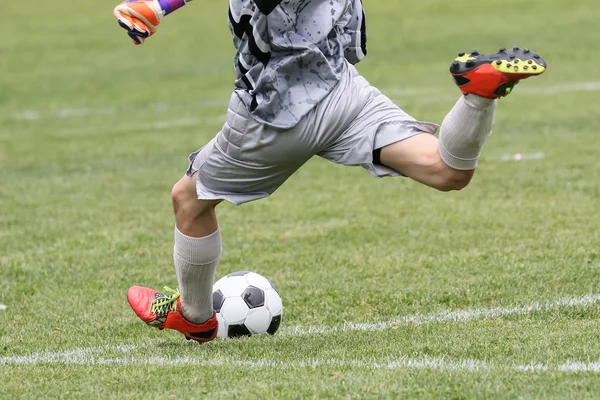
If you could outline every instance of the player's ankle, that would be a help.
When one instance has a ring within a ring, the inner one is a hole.
[[[199,325],[203,324],[211,318],[212,318],[213,314],[212,310],[207,311],[205,310],[200,310],[194,307],[187,306],[182,299],[181,304],[181,313],[184,319],[190,323]]]
[[[469,106],[480,109],[483,109],[493,105],[496,100],[496,99],[489,98],[481,96],[474,94],[466,94],[465,96],[464,94],[465,101]]]

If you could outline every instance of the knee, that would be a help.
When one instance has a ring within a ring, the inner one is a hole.
[[[190,177],[185,176],[173,186],[171,193],[173,207],[178,224],[184,221],[194,221],[198,219],[202,219],[207,217],[211,218],[214,217],[214,209],[222,200],[199,200],[196,190],[196,181],[194,176]]]
[[[183,185],[181,180],[180,179],[173,187],[171,191],[171,196],[172,202],[175,208],[177,208],[180,204],[184,202],[187,197],[187,188]]]
[[[195,189],[195,185],[191,185],[188,177],[184,177],[175,184],[172,189],[171,193],[171,197],[174,210],[176,214],[183,213],[189,214],[189,208],[196,208],[196,203],[198,202],[197,195]]]
[[[452,168],[448,166],[445,166],[443,173],[439,175],[442,177],[439,184],[436,188],[437,189],[444,192],[455,191],[459,191],[467,187],[472,179],[474,174],[474,170],[457,170]]]

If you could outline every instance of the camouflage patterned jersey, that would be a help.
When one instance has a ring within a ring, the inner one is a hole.
[[[361,0],[230,0],[229,24],[237,51],[235,62],[237,78],[235,83],[237,91],[253,117],[262,123],[279,128],[291,128],[334,88],[344,70],[345,59],[354,64],[360,61],[366,54],[366,25]]]

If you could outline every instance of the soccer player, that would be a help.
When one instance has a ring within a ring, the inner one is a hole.
[[[223,128],[208,144],[190,155],[188,172],[173,186],[172,199],[175,215],[174,259],[179,289],[168,293],[136,286],[129,289],[127,298],[135,313],[150,326],[179,330],[188,339],[204,342],[216,337],[218,326],[212,305],[212,289],[215,271],[222,251],[221,236],[214,208],[224,200],[237,205],[269,196],[312,156],[317,155],[338,164],[363,167],[374,176],[405,176],[441,191],[461,190],[471,181],[483,145],[491,133],[498,98],[507,95],[518,81],[545,72],[546,62],[534,52],[516,47],[489,56],[477,52],[461,53],[451,64],[450,71],[462,94],[439,127],[439,139],[434,135],[439,126],[412,118],[363,78],[353,66],[366,56],[366,21],[361,0],[229,0],[229,25],[237,52],[235,58],[236,81]],[[186,4],[184,0],[127,0],[115,8],[114,14],[133,42],[138,46],[155,33],[163,18]]]

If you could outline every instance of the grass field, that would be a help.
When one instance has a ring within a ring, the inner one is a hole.
[[[600,50],[596,0],[474,2],[465,0],[364,1],[369,20],[369,55],[358,70],[418,119],[439,122],[460,95],[446,70],[456,52],[475,48],[488,53],[502,46],[524,45],[541,53],[550,65],[547,74],[523,83],[499,105],[494,134],[486,146],[474,182],[463,192],[443,194],[406,179],[374,179],[361,169],[339,167],[319,159],[312,160],[270,198],[238,208],[225,203],[218,210],[225,248],[217,276],[246,268],[265,275],[277,285],[284,300],[284,321],[276,336],[214,341],[203,345],[187,342],[176,332],[152,330],[136,319],[124,297],[129,285],[176,286],[172,257],[172,215],[169,190],[187,167],[187,155],[208,141],[221,127],[233,81],[231,38],[226,27],[226,3],[198,0],[165,20],[156,37],[135,49],[113,19],[111,1],[71,2],[33,0],[4,6],[0,21],[0,302],[0,352],[0,398],[514,398],[600,398],[600,135]]]

